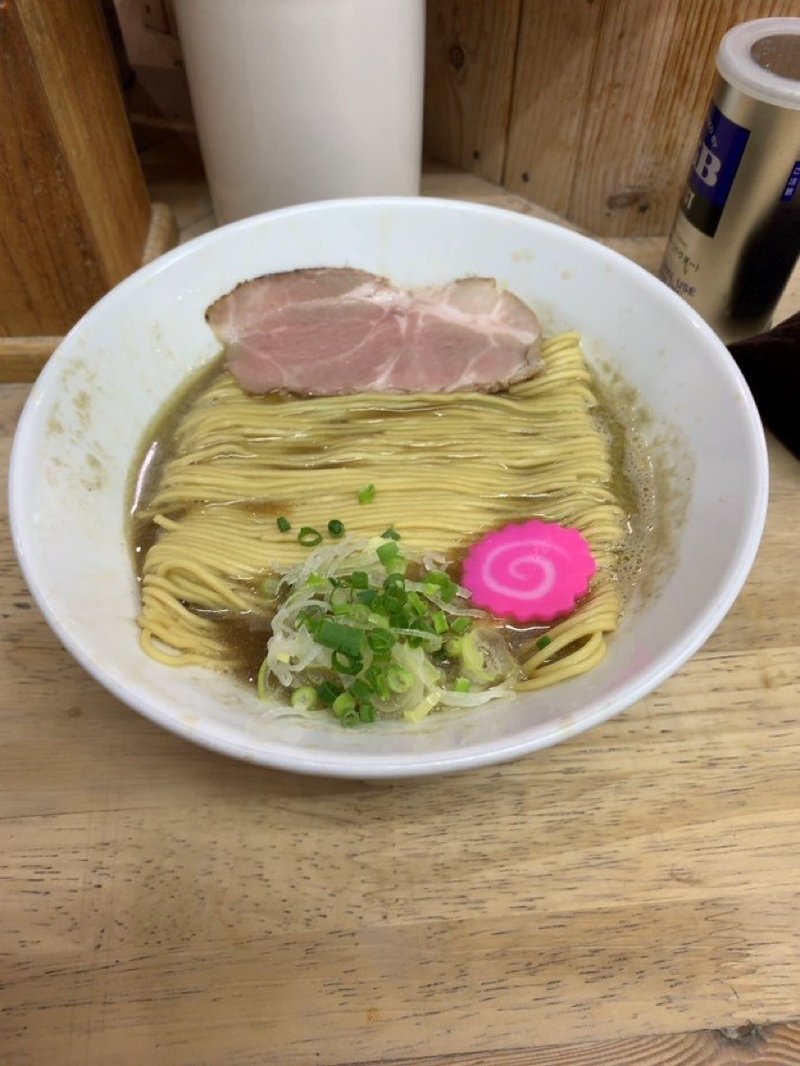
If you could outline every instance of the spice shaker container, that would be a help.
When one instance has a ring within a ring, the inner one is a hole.
[[[800,18],[765,18],[735,26],[724,35],[717,56],[717,75],[709,108],[661,268],[660,277],[700,313],[726,343],[765,331],[800,253]]]

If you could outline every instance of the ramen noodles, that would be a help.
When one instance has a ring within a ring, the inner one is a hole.
[[[372,629],[390,629],[391,610],[396,621],[420,620],[416,646],[393,636],[394,685],[413,687],[418,678],[409,655],[419,649],[438,671],[429,689],[446,695],[414,707],[390,686],[391,698],[361,702],[389,713],[398,708],[414,721],[438,705],[471,706],[485,693],[537,690],[591,670],[604,656],[623,609],[618,563],[631,535],[631,494],[621,492],[621,456],[616,456],[577,334],[567,333],[542,341],[541,354],[545,368],[535,377],[510,385],[504,393],[362,393],[311,398],[272,394],[250,395],[219,365],[174,405],[155,431],[137,480],[133,517],[142,598],[139,619],[142,649],[158,662],[231,671],[258,682],[263,696],[294,701],[296,707],[335,706],[355,709],[343,696],[381,657],[371,647],[369,612],[359,609],[385,597],[387,580],[398,592]],[[536,519],[577,529],[584,536],[597,566],[587,592],[568,614],[549,623],[523,623],[491,616],[474,608],[460,582],[462,557],[479,538],[510,523]],[[347,648],[325,645],[295,685],[283,668],[295,666],[320,615],[337,622],[341,639]],[[465,636],[479,634],[477,654],[483,668],[491,657],[495,632],[502,638],[498,669],[468,672],[459,658]],[[292,596],[298,607],[292,629],[281,633],[290,643],[268,663],[268,641],[276,639],[276,620]],[[341,638],[343,628],[362,633],[360,653],[356,637]],[[387,690],[386,671],[372,670]]]

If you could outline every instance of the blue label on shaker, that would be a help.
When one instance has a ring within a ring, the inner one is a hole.
[[[800,183],[800,159],[795,163],[787,181],[781,197],[781,202],[789,202],[793,199],[798,187]]]
[[[716,231],[748,141],[750,131],[727,118],[716,106],[712,103],[700,140],[681,207],[688,220],[701,231],[712,237]]]

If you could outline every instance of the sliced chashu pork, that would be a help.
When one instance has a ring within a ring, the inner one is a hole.
[[[411,291],[398,288],[376,275],[349,268],[313,268],[264,276],[242,284],[210,306],[205,317],[225,349],[228,368],[245,390],[254,393],[282,391],[303,395],[332,395],[359,392],[499,391],[538,372],[542,364],[539,349],[541,330],[537,317],[516,295],[500,289],[493,279],[464,278],[441,287]]]

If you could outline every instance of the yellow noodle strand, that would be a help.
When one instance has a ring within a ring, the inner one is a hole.
[[[620,601],[614,574],[618,552],[625,539],[626,516],[614,495],[608,444],[594,413],[597,402],[577,334],[562,334],[543,345],[544,372],[499,394],[363,394],[306,399],[249,396],[224,372],[194,400],[177,427],[173,449],[146,510],[159,532],[143,563],[140,623],[143,649],[159,662],[230,667],[230,646],[214,611],[265,612],[258,586],[264,578],[299,562],[308,552],[296,541],[296,530],[307,524],[324,532],[329,518],[339,518],[349,533],[369,537],[395,525],[411,551],[457,553],[477,537],[507,523],[536,517],[575,526],[586,536],[599,567],[589,595],[570,616],[548,630],[549,644],[525,656],[520,690],[534,690],[590,670],[606,653],[606,637],[618,624]],[[374,503],[358,504],[358,491],[370,482],[377,487]],[[281,534],[275,520],[282,514],[290,519],[294,531]]]

